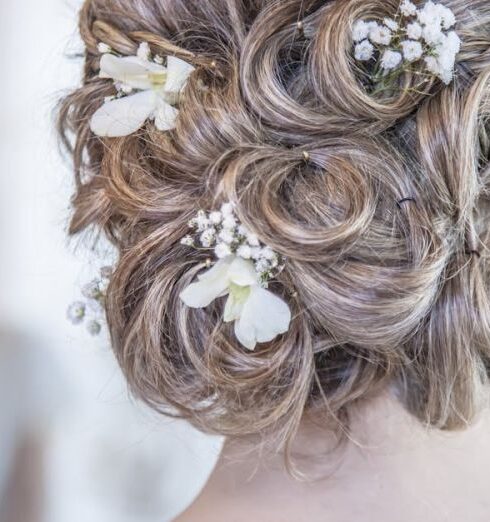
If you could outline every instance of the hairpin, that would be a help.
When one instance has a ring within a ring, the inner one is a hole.
[[[189,223],[192,233],[181,239],[181,244],[199,249],[213,251],[216,262],[210,269],[198,276],[197,281],[192,283],[181,292],[180,298],[190,308],[206,308],[217,298],[228,296],[224,310],[224,322],[234,322],[235,335],[241,344],[250,350],[254,350],[256,344],[271,341],[277,336],[288,331],[291,318],[291,313],[287,303],[267,289],[269,282],[281,272],[284,266],[284,259],[270,248],[262,244],[257,237],[240,223],[235,213],[234,205],[228,202],[222,205],[219,211],[206,212],[201,210]]]
[[[372,77],[374,81],[383,83],[386,79],[392,80],[405,71],[413,71],[416,64],[421,64],[429,74],[436,76],[447,85],[453,80],[456,57],[460,50],[461,41],[456,32],[452,29],[457,22],[452,10],[441,4],[437,4],[430,0],[424,6],[419,8],[409,0],[403,0],[395,18],[385,18],[382,23],[374,20],[358,20],[354,25],[352,35],[354,42],[354,57],[361,62],[370,62],[374,60]]]
[[[97,335],[101,332],[104,319],[104,309],[108,284],[112,274],[112,267],[103,267],[100,271],[100,277],[92,280],[91,282],[83,286],[82,291],[83,300],[75,301],[69,307],[67,311],[67,317],[73,324],[78,325],[86,322],[86,327],[90,334]]]
[[[311,158],[310,153],[306,151],[303,151],[302,153],[304,161],[307,162],[309,162]]]
[[[94,114],[90,123],[91,130],[97,135],[103,137],[118,137],[130,135],[142,127],[147,120],[153,120],[157,129],[161,131],[174,129],[179,110],[174,107],[178,104],[180,94],[194,69],[192,65],[174,56],[169,56],[165,59],[158,55],[152,55],[148,43],[140,43],[136,56],[119,57],[106,43],[99,43],[98,49],[101,54],[99,77],[113,80],[117,93],[106,98],[103,105]]]
[[[400,208],[402,204],[406,202],[411,202],[416,203],[416,199],[412,197],[405,197],[396,202],[398,203],[397,204]]]

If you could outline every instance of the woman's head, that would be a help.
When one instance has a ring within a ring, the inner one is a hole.
[[[394,386],[405,405],[423,421],[445,429],[464,426],[480,409],[490,361],[490,313],[488,259],[490,112],[490,4],[485,0],[445,0],[456,16],[462,48],[457,60],[454,81],[446,86],[435,77],[407,71],[390,89],[367,88],[366,72],[353,57],[352,27],[359,18],[382,20],[397,13],[399,1],[209,0],[86,0],[81,15],[81,33],[87,50],[83,86],[63,100],[60,127],[74,154],[77,184],[70,233],[93,228],[105,232],[121,253],[108,291],[107,312],[114,350],[133,392],[156,408],[185,417],[203,430],[234,436],[262,432],[288,440],[306,412],[327,417],[332,427],[345,423],[351,405],[389,385]],[[212,210],[231,200],[241,222],[287,261],[270,286],[289,306],[293,316],[288,331],[250,353],[237,341],[231,325],[222,321],[222,299],[203,309],[188,309],[178,297],[210,254],[180,244],[197,209]],[[90,131],[90,119],[114,90],[113,83],[98,77],[101,41],[121,55],[134,55],[140,42],[148,42],[154,54],[179,57],[195,67],[182,94],[175,129],[162,133],[151,121],[130,136],[100,139]]]

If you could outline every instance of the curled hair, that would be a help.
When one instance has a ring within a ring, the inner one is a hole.
[[[233,436],[260,433],[286,442],[292,438],[304,414],[326,417],[330,427],[347,427],[350,406],[391,385],[407,408],[422,421],[441,428],[458,429],[472,420],[486,399],[490,351],[489,228],[490,3],[486,0],[446,0],[458,20],[457,30],[463,42],[453,83],[446,88],[435,78],[422,84],[416,73],[404,72],[399,89],[370,95],[363,86],[361,72],[352,56],[351,27],[358,18],[394,16],[399,0],[158,0],[85,0],[79,26],[86,47],[84,84],[61,103],[59,129],[74,158],[76,185],[70,234],[89,229],[103,230],[121,253],[108,291],[107,314],[114,351],[133,392],[160,411],[186,418],[203,431]],[[235,202],[239,220],[288,261],[273,290],[288,302],[294,316],[289,332],[249,353],[236,341],[231,326],[222,322],[222,301],[201,310],[187,309],[178,296],[203,265],[207,255],[179,244],[197,208],[209,210],[228,200]],[[183,94],[176,129],[161,133],[150,123],[132,136],[102,140],[89,132],[89,118],[112,92],[113,84],[97,77],[100,40],[124,55],[134,54],[139,43],[146,40],[156,54],[179,56],[197,67]]]

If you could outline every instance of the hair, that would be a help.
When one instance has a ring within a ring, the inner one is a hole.
[[[486,0],[447,0],[443,3],[454,11],[463,45],[457,60],[455,80],[447,87],[433,77],[423,83],[417,73],[404,72],[399,89],[370,94],[352,54],[352,25],[359,18],[394,16],[399,0],[86,0],[81,11],[80,30],[86,48],[83,85],[60,103],[60,132],[73,157],[76,183],[70,232],[101,231],[120,253],[107,294],[106,310],[114,352],[134,394],[161,412],[187,419],[203,431],[235,437],[256,433],[287,444],[293,438],[304,415],[325,419],[328,426],[347,430],[350,407],[390,386],[403,404],[423,422],[439,428],[456,429],[468,425],[486,403],[490,360],[490,302],[489,298],[490,194],[490,3]],[[238,343],[229,324],[222,323],[222,300],[202,310],[187,309],[178,296],[196,275],[207,255],[179,244],[198,208],[212,210],[228,199],[235,203],[239,220],[288,261],[272,287],[289,305],[294,315],[288,332],[250,353]],[[134,55],[139,43],[146,40],[156,54],[179,56],[197,67],[183,94],[176,129],[160,133],[150,122],[134,135],[110,140],[92,135],[88,120],[113,90],[112,83],[98,77],[100,40],[124,55]]]

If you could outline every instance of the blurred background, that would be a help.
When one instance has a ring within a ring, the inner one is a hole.
[[[200,434],[184,423],[161,418],[130,398],[126,386],[109,348],[106,331],[94,338],[83,325],[73,326],[66,318],[66,309],[71,302],[80,298],[80,287],[95,276],[100,267],[111,260],[103,248],[96,257],[81,246],[67,242],[66,233],[72,182],[69,162],[59,156],[54,125],[54,108],[59,97],[79,82],[81,60],[68,57],[82,50],[76,31],[76,16],[82,0],[0,0],[0,40],[2,51],[0,58],[0,341],[0,522],[168,522],[190,503],[202,487],[214,465],[221,447],[221,440]]]

